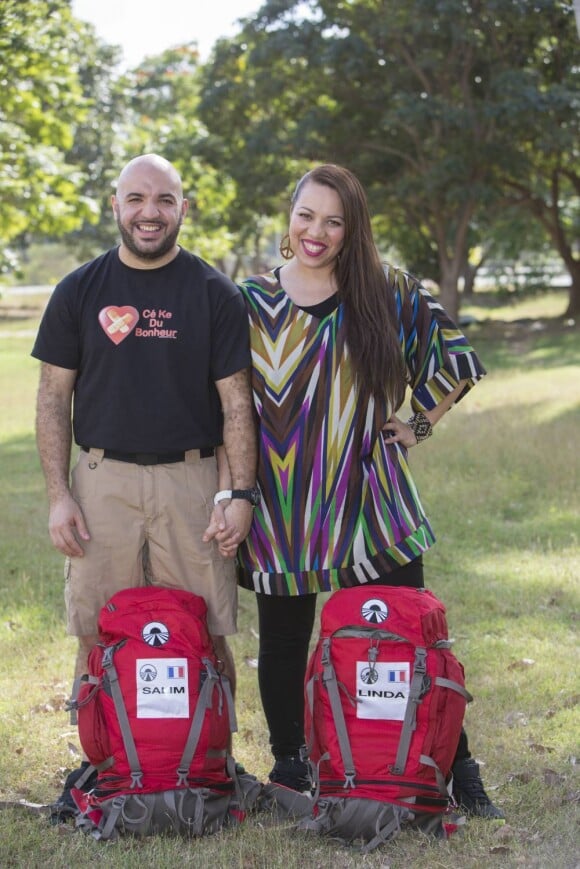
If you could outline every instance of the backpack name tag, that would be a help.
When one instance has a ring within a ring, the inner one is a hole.
[[[410,678],[410,662],[378,662],[370,664],[368,660],[356,662],[357,673],[356,686],[357,703],[356,710],[357,718],[368,719],[379,719],[403,721],[409,696]]]
[[[189,718],[188,658],[149,658],[151,659],[136,659],[136,678],[137,718]]]

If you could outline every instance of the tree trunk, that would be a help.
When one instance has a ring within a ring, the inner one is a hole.
[[[568,318],[575,318],[580,317],[580,261],[574,261],[568,264],[572,280],[569,292],[568,305],[564,316]]]
[[[459,300],[458,279],[459,277],[457,269],[450,266],[442,268],[439,289],[439,301],[451,319],[457,323],[459,312]]]
[[[437,243],[440,275],[439,288],[439,301],[451,319],[457,324],[460,303],[458,283],[467,260],[467,233],[470,221],[474,211],[474,201],[467,200],[453,221],[454,229],[442,222],[438,226],[435,236]],[[448,229],[449,238],[446,237]]]
[[[475,278],[478,270],[478,266],[472,266],[469,262],[465,265],[463,274],[464,282],[462,295],[465,300],[472,300],[474,293]]]

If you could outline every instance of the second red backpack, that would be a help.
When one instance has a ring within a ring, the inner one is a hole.
[[[301,822],[300,827],[350,840],[360,837],[375,846],[393,835],[405,821],[422,821],[425,828],[435,829],[441,822],[449,805],[447,782],[461,731],[465,708],[471,697],[465,689],[463,667],[451,651],[444,605],[429,590],[404,587],[363,586],[334,592],[322,608],[320,636],[309,663],[306,681],[306,735],[310,749],[310,759],[317,768],[318,795],[311,818]]]

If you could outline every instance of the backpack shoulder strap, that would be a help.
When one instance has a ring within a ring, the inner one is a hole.
[[[426,674],[427,650],[423,647],[416,647],[411,684],[395,761],[392,767],[393,774],[403,776],[408,757],[412,735],[416,727],[417,707],[429,686]]]
[[[228,681],[226,687],[226,680],[220,683],[220,677],[212,663],[208,658],[201,659],[206,668],[198,700],[192,720],[188,736],[177,771],[177,787],[181,787],[187,784],[189,769],[198,744],[207,710],[211,708],[214,689],[221,685],[226,693],[226,700],[229,708],[230,724],[233,704],[231,700],[231,692]]]
[[[337,682],[335,670],[330,657],[330,638],[325,638],[322,642],[322,649],[321,662],[323,666],[322,680],[327,689],[342,759],[345,775],[345,788],[356,786],[355,781],[356,771],[352,754],[348,733]]]
[[[391,771],[396,775],[403,775],[407,761],[412,735],[416,727],[417,708],[423,697],[430,687],[430,680],[426,673],[427,650],[423,647],[416,647],[410,691],[395,761]],[[457,682],[441,677],[436,677],[435,682],[438,686],[451,689],[459,693],[469,702],[474,698]],[[444,778],[436,764],[432,759],[422,754],[420,759],[422,763],[431,766],[435,769],[436,777],[441,793],[447,795]]]
[[[122,693],[120,688],[118,675],[113,660],[117,646],[109,646],[104,650],[102,663],[107,675],[125,749],[131,772],[131,788],[142,787],[142,772]]]

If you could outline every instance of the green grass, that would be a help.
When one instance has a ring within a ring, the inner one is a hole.
[[[562,294],[555,293],[505,311],[490,310],[468,331],[490,373],[483,383],[440,423],[430,441],[411,452],[411,463],[439,543],[425,558],[427,585],[445,601],[456,653],[465,666],[468,686],[476,698],[466,714],[472,752],[481,763],[486,788],[509,817],[506,828],[473,821],[447,842],[432,842],[409,832],[366,858],[332,842],[307,839],[261,815],[251,818],[241,828],[191,843],[173,839],[126,840],[105,846],[78,834],[48,827],[46,819],[15,807],[0,810],[0,867],[83,867],[89,864],[114,867],[270,867],[391,867],[397,869],[492,867],[575,869],[579,864],[578,811],[579,696],[577,638],[580,577],[578,447],[580,415],[580,351],[577,330],[557,319],[564,307]],[[79,742],[63,708],[69,688],[76,643],[64,630],[62,560],[47,540],[44,486],[34,443],[33,422],[38,365],[29,355],[41,301],[22,297],[23,311],[11,297],[0,302],[0,480],[0,657],[0,801],[51,802],[59,792],[66,770],[78,766]],[[251,771],[264,778],[272,764],[256,684],[257,624],[253,594],[240,592],[240,630],[233,642],[239,677],[235,755]]]

